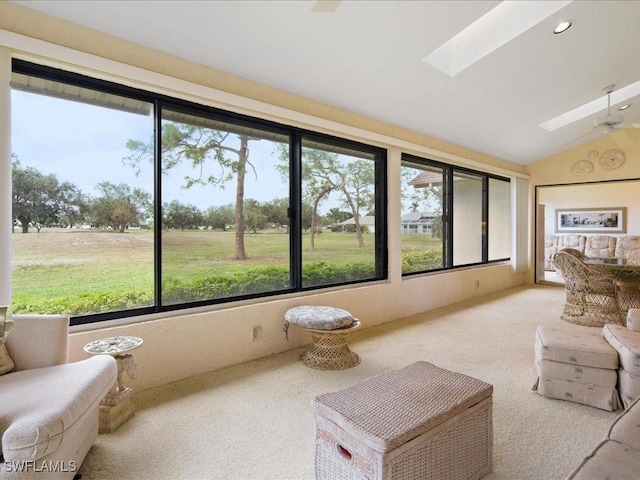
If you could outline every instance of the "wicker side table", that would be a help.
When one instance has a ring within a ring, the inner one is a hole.
[[[333,307],[321,306],[302,306],[289,309],[285,315],[285,334],[288,334],[288,329],[290,322],[311,332],[312,346],[300,356],[301,363],[310,368],[325,370],[339,370],[354,367],[360,363],[360,357],[349,348],[346,339],[349,333],[360,326],[360,321],[352,317],[350,313],[345,310]]]

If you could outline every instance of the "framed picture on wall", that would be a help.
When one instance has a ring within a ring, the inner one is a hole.
[[[616,208],[585,208],[563,209],[556,209],[556,233],[626,233],[626,207],[618,207]]]

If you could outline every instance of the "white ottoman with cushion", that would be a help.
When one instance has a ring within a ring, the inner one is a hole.
[[[618,371],[618,377],[620,394],[624,407],[627,408],[640,394],[640,332],[631,329],[631,327],[637,328],[637,318],[633,318],[640,310],[634,309],[628,313],[628,320],[627,324],[629,328],[618,325],[605,325],[603,328],[603,336],[612,347],[619,354],[620,367]]]
[[[350,368],[360,364],[360,357],[350,350],[346,342],[346,338],[350,332],[359,326],[360,322],[347,311],[339,308],[326,306],[300,306],[289,309],[285,315],[284,333],[288,335],[289,324],[294,324],[305,329],[311,333],[312,339],[312,346],[300,356],[300,361],[307,367],[323,370],[337,370]]]
[[[616,386],[618,378],[617,370],[619,365],[618,354],[603,337],[601,329],[574,325],[549,326],[539,325],[536,331],[535,354],[535,363],[537,378],[533,387],[540,395],[550,398],[571,401],[611,411],[620,408]]]

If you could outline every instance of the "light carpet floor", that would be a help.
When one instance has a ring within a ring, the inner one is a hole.
[[[302,348],[191,378],[135,394],[136,415],[113,434],[100,434],[82,466],[83,480],[157,479],[313,479],[315,430],[312,400],[317,395],[349,386],[362,379],[402,367],[421,360],[486,381],[494,386],[493,403],[494,438],[493,471],[485,480],[563,479],[572,471],[605,434],[608,427],[619,412],[609,412],[569,402],[544,398],[530,389],[534,381],[533,350],[535,329],[538,324],[566,324],[559,319],[564,303],[564,289],[557,286],[533,285],[511,289],[404,319],[354,332],[349,338],[350,347],[361,356],[362,364],[344,371],[318,371],[304,367],[297,360]]]

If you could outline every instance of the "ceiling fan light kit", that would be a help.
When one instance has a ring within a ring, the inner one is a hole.
[[[606,115],[602,116],[596,118],[594,122],[594,126],[599,127],[605,127],[605,131],[608,133],[614,133],[618,127],[624,127],[624,117],[620,114],[611,114],[611,102],[610,97],[616,85],[609,85],[602,90],[607,96],[607,111]]]
[[[620,126],[624,121],[624,117],[619,114],[613,114],[607,113],[609,114],[596,118],[594,121],[594,126],[599,127],[600,126],[615,130],[615,127]]]

